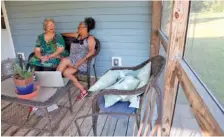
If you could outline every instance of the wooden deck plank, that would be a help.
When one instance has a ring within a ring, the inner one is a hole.
[[[93,133],[93,129],[91,127],[90,133],[89,131],[88,136],[94,136]]]
[[[93,96],[89,97],[87,97],[80,101],[84,101],[85,102],[84,104],[79,111],[75,117],[73,117],[73,119],[70,124],[66,131],[62,134],[66,136],[74,135],[75,135],[75,134],[77,131],[74,121],[76,117],[82,116],[87,114],[88,113],[90,109],[92,104],[91,101],[92,103],[92,98]],[[80,119],[78,122],[78,123],[81,122],[80,125],[84,120],[85,119]]]
[[[60,123],[63,123],[64,117],[65,119],[68,115],[74,115],[74,113],[71,114],[70,111],[71,110],[66,109],[66,110],[63,114],[63,116],[59,119],[58,119],[57,123],[55,119],[54,120],[52,123],[52,126],[54,130],[59,129],[58,128]],[[76,97],[79,93],[77,89],[71,93],[75,92],[76,93],[72,94],[72,106],[73,110],[76,108],[73,107],[76,102],[75,99],[75,95]],[[69,107],[69,101],[63,106]],[[47,124],[45,127],[45,129],[49,129],[49,125]],[[53,134],[58,135],[55,131],[53,132],[55,133]],[[74,89],[69,89],[72,90]]]
[[[6,124],[1,124],[1,134],[2,136],[4,132],[11,127],[10,125]]]
[[[3,109],[9,105],[10,104],[12,103],[10,102],[5,100],[1,100],[1,109]]]
[[[60,106],[68,106],[67,103],[68,105],[67,101],[68,103],[68,94],[65,95],[65,96],[57,101],[57,104]],[[78,89],[73,86],[69,89],[71,91],[71,95],[74,96],[75,93],[78,92]]]
[[[73,111],[72,115],[70,112],[67,112],[67,113],[58,124],[56,128],[55,127],[55,131],[56,135],[62,135],[64,133],[71,122],[77,114],[79,110],[84,103],[84,101],[80,101],[76,102],[75,100],[75,103],[73,105]],[[75,95],[76,96],[80,93],[78,92],[75,93],[73,98],[75,99]]]
[[[105,125],[101,134],[101,136],[113,136],[115,131],[118,120],[118,119],[114,117],[108,116],[108,117],[106,121]]]
[[[16,126],[12,126],[4,132],[3,136],[11,136],[20,128]]]
[[[21,136],[26,134],[29,130],[29,129],[17,127],[18,126],[11,126],[11,127],[7,129],[6,135],[10,135],[8,134],[14,135],[12,134],[19,135],[20,136],[21,134]],[[36,118],[35,118],[34,114],[33,116],[32,114],[30,119],[26,124],[27,126],[27,124],[31,127],[35,126],[38,122],[38,121],[42,119],[40,117]],[[64,97],[60,100],[69,100],[65,98],[67,97]],[[9,104],[11,103],[6,103]],[[3,131],[2,133],[4,133]]]
[[[35,128],[41,129],[47,124],[46,120],[47,122],[47,118],[45,117],[41,117],[41,118],[35,126]],[[36,136],[39,132],[39,131],[32,129],[33,130],[29,130],[25,136]]]
[[[127,132],[128,121],[128,117],[120,119],[119,119],[117,123],[116,130],[115,128],[114,136],[125,136]]]
[[[92,117],[86,117],[88,118],[84,119],[83,123],[80,125],[80,129],[82,136],[87,136],[90,131],[92,127]],[[92,112],[92,109],[90,109],[88,113],[89,114],[93,113]],[[77,131],[75,135],[75,136],[79,136]]]
[[[103,129],[105,125],[106,120],[108,116],[104,115],[100,115],[98,118],[97,127],[97,135],[100,135],[101,134]],[[95,136],[93,135],[93,131],[92,128],[88,135],[89,136]]]
[[[9,123],[8,127],[9,126],[7,130],[5,130],[5,134],[3,131],[2,134],[4,136],[13,136],[16,132],[17,134],[17,132],[20,128],[21,127],[14,125],[10,125]],[[33,111],[32,113],[31,111],[30,118],[29,117],[28,121],[25,122],[24,125],[26,126],[30,124],[32,123],[29,123],[34,121],[29,121],[34,115]],[[13,121],[16,123],[19,123],[15,121]]]
[[[51,136],[49,132],[40,132],[42,133],[38,134],[38,136]]]
[[[67,111],[69,111],[65,108],[60,108],[58,109],[54,111],[53,111],[50,113],[51,121],[52,126],[62,118],[66,112]],[[39,129],[42,129],[46,127],[44,126],[48,126],[48,122],[49,124],[47,117],[43,117],[38,123],[35,127]],[[41,131],[39,131],[34,129],[30,131],[25,135],[28,136],[26,135],[31,136],[35,136],[39,134],[40,134]]]
[[[48,121],[46,117],[42,117],[38,122],[35,127],[36,128],[40,128],[41,129],[47,125],[47,121]],[[58,101],[61,102],[62,107],[63,106],[67,104],[68,103],[69,103],[68,99],[68,95],[67,94]],[[29,132],[25,135],[28,136],[32,136],[36,135],[41,131],[33,130],[29,130]],[[69,89],[73,91],[72,92],[72,95],[74,95],[74,93],[78,90],[72,90],[74,88]]]
[[[26,126],[33,127],[36,125],[41,118],[40,116],[32,115],[30,119],[26,125]],[[15,132],[13,136],[25,136],[29,130],[30,129],[24,128],[20,128],[19,130]]]
[[[73,112],[72,114],[68,113],[63,120],[59,123],[57,128],[56,129],[56,134],[61,136],[65,133],[72,123],[72,122],[75,118],[78,113],[84,105],[86,101],[86,98],[83,99],[83,100],[76,102],[75,103],[73,106]]]
[[[129,117],[128,126],[128,128],[126,136],[134,136],[132,135],[136,136],[137,134],[136,120],[135,117]]]
[[[66,114],[68,111],[69,113],[69,110],[65,108],[61,108],[61,110],[58,109],[58,112],[54,112],[58,114],[55,115],[55,117],[52,117],[51,124],[52,128],[54,129],[56,126],[63,118]],[[44,129],[48,129],[49,130],[50,129],[49,124],[47,124]]]
[[[59,122],[65,115],[68,111],[68,109],[64,108],[59,108],[61,109],[57,109],[56,113],[55,111],[56,115],[55,114],[53,118],[52,116],[51,123],[51,127],[54,129],[57,124],[58,122],[59,124]],[[48,130],[50,130],[49,124],[47,123],[43,129]],[[42,131],[38,133],[37,136],[40,136],[42,134],[48,133],[46,132]]]

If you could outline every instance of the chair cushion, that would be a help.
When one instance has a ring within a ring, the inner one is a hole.
[[[134,72],[134,71],[130,73],[129,74],[129,75],[133,75],[137,77],[140,81],[140,82],[137,87],[136,89],[140,88],[146,85],[148,82],[150,76],[151,68],[151,62],[148,63],[142,68]],[[131,103],[130,106],[138,108],[139,106],[138,96],[141,94],[137,94],[136,95],[126,96],[122,96],[124,97],[120,100],[122,101],[129,101]]]
[[[116,82],[119,77],[119,72],[117,71],[112,71],[110,70],[105,74],[91,87],[90,87],[89,91],[92,92],[96,92],[106,88],[110,86]]]
[[[151,62],[149,62],[149,63],[145,65],[145,66],[140,69],[139,70],[138,75],[137,73],[137,77],[139,80],[144,82],[147,83],[149,79],[151,70]]]
[[[98,105],[101,111],[106,112],[114,112],[125,113],[132,114],[130,113],[135,113],[137,109],[135,108],[129,107],[130,103],[128,102],[124,102],[120,101],[109,107],[105,107],[105,101],[103,96],[102,96],[98,98]],[[118,118],[122,118],[125,116],[114,116]]]
[[[112,89],[127,90],[134,90],[138,85],[140,81],[132,76],[124,76],[126,77],[122,78],[117,82],[113,85],[105,89]],[[104,96],[105,100],[105,107],[108,107],[113,105],[120,100],[126,97],[126,95],[106,95]]]

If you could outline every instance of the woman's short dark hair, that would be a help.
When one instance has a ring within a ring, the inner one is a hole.
[[[85,23],[85,24],[87,27],[88,32],[93,29],[95,28],[95,20],[91,17],[87,17],[87,19],[86,17],[84,21]]]

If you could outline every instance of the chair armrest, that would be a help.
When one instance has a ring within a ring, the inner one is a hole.
[[[137,68],[135,67],[113,67],[109,69],[104,73],[104,74],[111,70],[113,71],[114,70],[137,70]]]
[[[135,67],[113,67],[115,68],[111,68],[110,70],[135,70]]]
[[[151,61],[150,59],[148,60],[147,60],[140,64],[136,66],[132,67],[116,67],[109,69],[112,70],[126,70],[124,69],[131,70],[137,70],[141,68],[147,64],[147,63]]]
[[[101,91],[97,94],[95,95],[99,97],[101,96],[108,95],[133,95],[138,94],[143,92],[145,92],[141,90],[144,90],[146,86],[142,86],[144,87],[138,89],[132,90],[126,90],[112,89],[105,89]]]

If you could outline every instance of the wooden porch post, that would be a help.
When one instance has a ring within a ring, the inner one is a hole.
[[[173,7],[172,11],[171,22],[169,38],[169,43],[167,49],[167,58],[165,72],[165,80],[164,82],[165,84],[163,92],[163,108],[162,129],[162,135],[167,137],[170,133],[171,128],[172,120],[177,92],[177,90],[178,78],[176,77],[177,73],[176,67],[178,59],[182,58],[184,49],[185,41],[186,30],[187,26],[188,16],[189,4],[189,0],[182,1],[178,0],[174,0],[173,3],[172,7]]]
[[[161,15],[162,5],[162,1],[152,1],[152,11],[151,9],[152,15],[152,20],[151,18],[152,22],[151,25],[150,46],[150,57],[154,56],[159,54],[160,42],[158,30],[160,29],[161,23]]]

